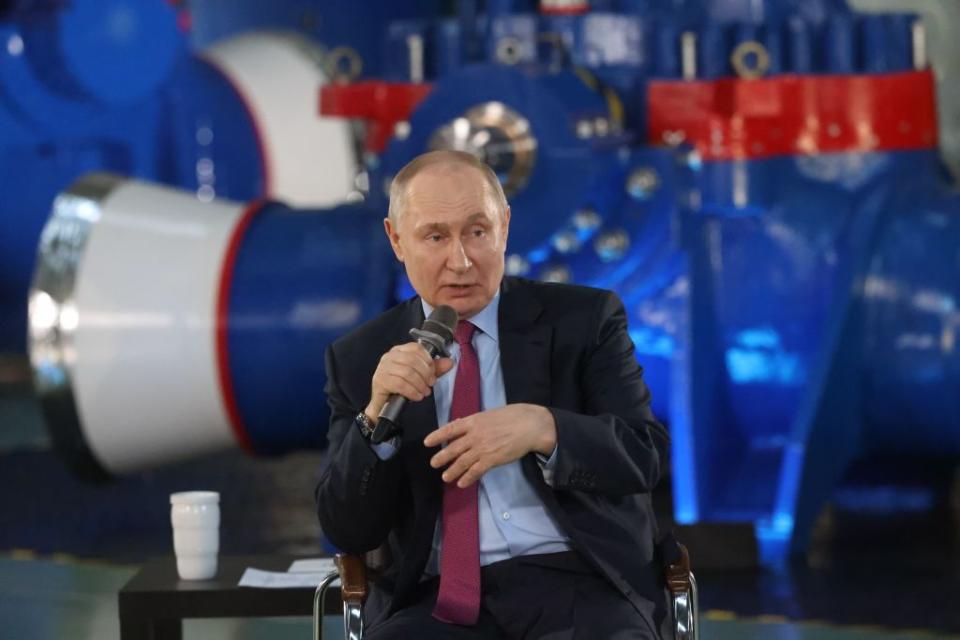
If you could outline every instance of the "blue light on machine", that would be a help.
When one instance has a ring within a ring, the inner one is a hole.
[[[767,566],[775,566],[781,564],[788,556],[788,549],[793,531],[794,523],[792,515],[777,512],[771,519],[758,520],[755,524],[755,534],[761,563]]]
[[[695,150],[690,150],[685,156],[687,166],[694,171],[699,171],[703,166],[702,156]]]
[[[674,511],[674,519],[677,524],[684,525],[689,525],[696,524],[699,520],[695,509],[692,504],[681,500],[675,500]]]
[[[699,521],[699,510],[696,489],[696,470],[693,450],[694,440],[689,404],[685,401],[688,395],[689,378],[684,371],[674,370],[671,383],[672,391],[670,399],[670,423],[672,478],[674,497],[674,519],[678,524],[689,525]]]
[[[641,354],[657,356],[668,358],[672,355],[675,347],[674,338],[659,331],[644,327],[641,327],[636,329],[630,330],[629,334],[634,344],[636,351]]]
[[[741,331],[734,336],[733,342],[735,346],[728,349],[725,354],[725,362],[732,381],[738,383],[751,383],[768,382],[791,386],[802,384],[806,377],[806,372],[797,355],[784,351],[778,334],[770,328],[752,328]]]
[[[735,335],[734,341],[744,347],[751,349],[769,348],[770,349],[778,348],[780,343],[778,334],[772,328],[749,328],[741,331]]]
[[[672,474],[674,497],[674,519],[678,524],[687,525],[694,524],[700,520],[696,490],[696,472],[692,450],[692,426],[687,412],[672,404],[670,425]]]
[[[794,526],[794,520],[791,514],[784,513],[777,513],[770,519],[765,519],[758,521],[757,532],[758,539],[762,539],[768,541],[780,541],[789,539],[792,533]]]
[[[550,249],[546,246],[541,246],[528,252],[527,257],[528,261],[533,264],[544,262],[550,255]]]
[[[789,554],[789,547],[795,524],[794,516],[800,479],[806,451],[805,446],[794,441],[785,447],[775,508],[769,518],[758,518],[755,522],[755,533],[761,562],[769,566],[780,565]]]

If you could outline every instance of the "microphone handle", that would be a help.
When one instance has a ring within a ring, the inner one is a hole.
[[[399,424],[399,416],[408,399],[398,394],[391,394],[379,413],[377,425],[370,437],[371,444],[380,444],[394,435],[400,433]],[[428,353],[433,358],[437,358],[438,352],[435,345],[425,340],[421,339],[417,341]]]
[[[407,400],[404,396],[396,394],[391,394],[379,413],[377,424],[370,437],[371,444],[379,444],[390,438],[395,434],[399,432],[398,423],[398,417]]]

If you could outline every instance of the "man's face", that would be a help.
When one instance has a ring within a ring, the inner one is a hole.
[[[404,263],[409,280],[419,295],[433,307],[445,304],[454,308],[462,319],[469,318],[484,308],[497,293],[504,271],[504,259],[510,214],[509,209],[501,215],[487,189],[481,173],[472,167],[446,167],[432,166],[422,170],[409,183],[405,209],[396,225],[389,218],[385,220],[385,229],[397,258]]]

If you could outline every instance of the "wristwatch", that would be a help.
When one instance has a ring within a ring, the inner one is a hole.
[[[362,410],[355,418],[355,422],[364,438],[369,441],[374,431],[375,426]]]

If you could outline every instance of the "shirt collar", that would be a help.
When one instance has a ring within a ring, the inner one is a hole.
[[[500,296],[499,288],[494,297],[483,309],[473,316],[467,319],[473,324],[482,332],[494,340],[494,342],[498,342],[498,311]],[[434,308],[430,305],[421,297],[421,302],[425,318],[430,316]]]

